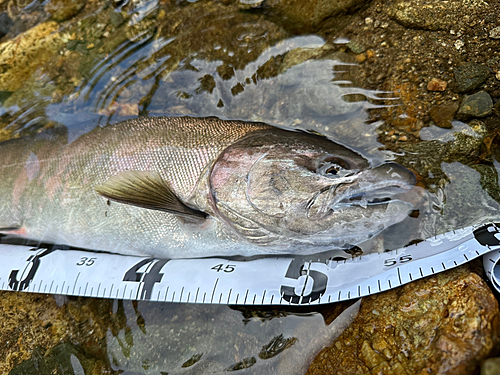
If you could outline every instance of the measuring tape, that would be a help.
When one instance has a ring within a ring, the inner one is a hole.
[[[311,305],[338,302],[378,293],[458,266],[481,256],[487,274],[495,288],[500,292],[500,266],[496,265],[500,257],[500,225],[490,224],[468,227],[431,238],[417,244],[384,253],[377,253],[341,260],[317,260],[285,257],[238,261],[216,258],[168,260],[75,250],[62,249],[56,246],[45,248],[0,244],[0,259],[4,265],[0,271],[0,290],[70,295],[75,296],[136,300],[189,303],[244,305]]]

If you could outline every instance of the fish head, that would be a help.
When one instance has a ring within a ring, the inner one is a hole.
[[[388,163],[372,168],[366,159],[357,153],[322,136],[301,132],[276,130],[263,132],[243,140],[227,148],[213,166],[210,178],[211,192],[214,206],[218,216],[249,241],[262,245],[272,245],[280,247],[289,247],[295,244],[310,247],[355,245],[378,233],[387,227],[404,219],[413,207],[411,203],[398,199],[398,195],[407,191],[415,184],[415,176],[411,171],[395,163]]]

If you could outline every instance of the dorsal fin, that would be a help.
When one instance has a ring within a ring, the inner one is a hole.
[[[95,188],[96,192],[110,200],[118,202],[148,209],[164,211],[183,216],[205,218],[209,215],[201,211],[193,209],[184,204],[174,193],[167,183],[163,179],[159,173],[150,171],[125,171],[111,177],[101,185]]]

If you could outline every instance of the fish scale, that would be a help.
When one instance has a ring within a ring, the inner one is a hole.
[[[0,143],[0,232],[14,234],[38,241],[111,252],[172,258],[188,258],[219,255],[240,255],[310,253],[363,241],[382,229],[405,218],[413,204],[397,199],[387,203],[361,207],[355,203],[320,221],[314,221],[307,215],[305,203],[319,191],[340,182],[346,184],[345,176],[326,176],[320,172],[322,160],[337,158],[356,175],[348,180],[386,181],[403,192],[412,188],[414,177],[410,171],[393,163],[371,168],[365,159],[351,150],[318,135],[281,129],[267,124],[209,118],[172,117],[143,117],[116,124],[97,127],[70,143],[61,135],[51,134],[50,130],[33,137]],[[351,218],[357,221],[346,232],[330,229]],[[252,183],[259,182],[256,193],[247,187],[250,167]],[[364,230],[374,217],[377,221],[376,232]],[[264,189],[268,178],[276,180],[271,190]]]

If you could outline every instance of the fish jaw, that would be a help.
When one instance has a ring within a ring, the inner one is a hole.
[[[354,245],[370,238],[388,227],[405,219],[415,206],[407,200],[407,194],[413,190],[416,178],[411,171],[395,163],[387,163],[375,168],[362,171],[337,180],[335,184],[326,186],[301,207],[297,207],[295,213],[291,215],[288,224],[291,236],[303,239],[306,243],[316,242],[317,244],[326,243],[341,247]]]
[[[380,206],[381,208],[387,205],[388,202],[398,199],[398,196],[405,193],[415,185],[416,179],[415,175],[409,170],[395,163],[385,163],[375,168],[366,170],[337,180],[335,183],[325,187],[311,198],[306,207],[308,217],[312,220],[318,220],[329,214],[352,208],[362,207],[363,208]]]

